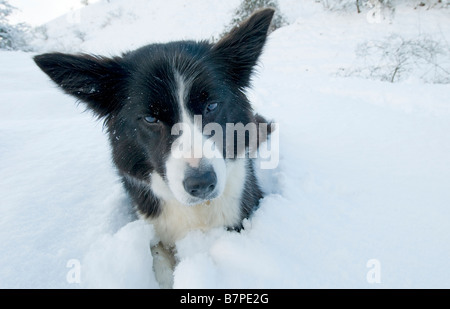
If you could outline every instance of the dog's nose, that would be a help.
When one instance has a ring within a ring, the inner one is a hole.
[[[186,191],[187,192],[194,197],[205,198],[212,192],[213,192],[216,186],[217,182],[217,178],[215,172],[211,171],[205,172],[192,174],[185,178],[183,184]]]

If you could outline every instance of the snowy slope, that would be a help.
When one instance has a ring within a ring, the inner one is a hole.
[[[43,50],[78,51],[117,53],[135,49],[143,45],[153,42],[167,42],[172,40],[189,39],[208,39],[221,33],[226,23],[230,20],[234,7],[239,4],[239,0],[223,1],[205,1],[194,3],[188,0],[176,0],[172,1],[156,0],[135,0],[129,1],[113,0],[108,3],[104,0],[80,10],[74,11],[50,22],[41,29],[37,40],[33,43]],[[204,14],[204,12],[214,12],[214,14]]]
[[[193,232],[178,243],[179,264],[175,271],[174,286],[180,288],[449,288],[450,224],[450,99],[450,86],[425,84],[414,78],[395,84],[334,76],[336,71],[355,62],[354,49],[358,42],[397,33],[410,37],[423,33],[435,36],[450,35],[449,11],[413,10],[407,6],[398,8],[394,21],[371,24],[361,15],[326,12],[313,1],[285,1],[279,3],[293,24],[272,33],[249,95],[257,111],[280,123],[280,166],[263,182],[268,194],[253,217],[245,223],[246,229],[240,234],[217,229],[209,233]],[[0,52],[0,288],[157,288],[148,244],[157,242],[151,225],[135,219],[129,212],[129,203],[111,164],[108,144],[100,123],[69,97],[62,94],[32,62],[30,53]],[[102,2],[85,8],[78,28],[87,33],[83,42],[64,35],[72,25],[65,16],[48,24],[56,34],[39,43],[43,50],[85,51],[112,54],[148,43],[190,38],[203,39],[221,31],[237,2],[207,1],[208,5],[191,1],[153,1],[153,18],[144,9],[144,1],[116,1],[109,6]],[[368,262],[375,259],[379,262],[381,283],[369,283],[366,276],[373,268]],[[81,264],[80,283],[69,281],[73,259]],[[102,28],[100,24],[109,18],[109,24]]]

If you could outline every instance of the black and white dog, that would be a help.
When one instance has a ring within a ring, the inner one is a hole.
[[[270,133],[270,125],[266,132],[258,130],[256,135],[250,132],[251,125],[267,125],[263,117],[255,115],[244,91],[249,86],[252,73],[265,44],[269,27],[274,13],[273,9],[265,9],[255,13],[215,44],[207,42],[181,41],[164,44],[152,44],[113,58],[83,54],[74,55],[55,53],[38,55],[34,59],[38,66],[63,90],[83,102],[99,117],[104,119],[109,136],[113,160],[123,181],[125,188],[135,205],[138,213],[152,223],[163,247],[171,247],[190,230],[198,229],[207,230],[216,227],[223,227],[240,230],[243,218],[248,218],[263,196],[256,177],[254,162],[251,156]],[[245,127],[244,134],[229,124]],[[161,255],[163,250],[162,246],[152,253]],[[244,147],[239,147],[240,136],[244,142]]]

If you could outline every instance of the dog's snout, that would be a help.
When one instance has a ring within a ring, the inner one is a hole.
[[[217,183],[217,177],[214,171],[208,171],[204,172],[199,172],[191,173],[183,182],[184,187],[186,191],[191,195],[195,197],[202,198],[207,198],[211,192],[213,192],[216,187]]]

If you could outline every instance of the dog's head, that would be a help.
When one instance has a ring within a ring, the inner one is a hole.
[[[73,55],[58,53],[38,55],[34,59],[38,66],[59,86],[67,93],[74,96],[84,103],[98,116],[105,119],[113,150],[113,159],[121,174],[151,185],[156,194],[166,199],[174,197],[183,204],[190,205],[213,199],[221,195],[227,184],[227,165],[249,149],[252,143],[248,130],[244,133],[245,147],[240,150],[235,132],[228,136],[230,129],[226,124],[257,124],[263,119],[253,114],[251,106],[244,93],[244,89],[249,86],[252,73],[266,41],[267,33],[274,11],[266,8],[254,14],[216,43],[185,41],[149,45],[117,57],[110,58],[85,54]]]

